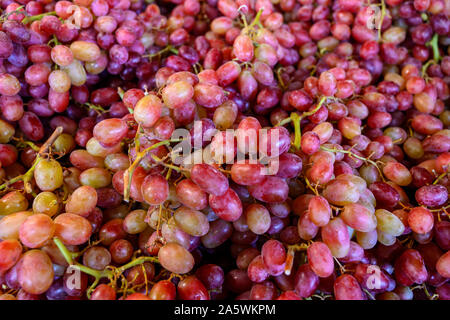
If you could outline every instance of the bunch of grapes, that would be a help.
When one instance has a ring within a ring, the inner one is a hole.
[[[175,300],[375,300],[450,299],[450,6],[446,0],[158,0],[152,3],[142,0],[0,0],[0,300]]]

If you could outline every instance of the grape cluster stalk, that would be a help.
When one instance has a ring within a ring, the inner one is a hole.
[[[0,300],[450,300],[450,6],[445,0],[0,0]]]

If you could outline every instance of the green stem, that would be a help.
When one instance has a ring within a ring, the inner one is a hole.
[[[177,55],[178,55],[179,51],[173,47],[170,47],[169,51]]]
[[[378,165],[374,161],[367,158],[362,157],[348,150],[344,150],[334,149],[328,148],[324,146],[320,146],[320,149],[330,152],[337,153],[349,154],[351,156],[358,159],[371,164],[378,168]]]
[[[60,136],[63,131],[63,127],[59,126],[55,130],[49,138],[44,143],[40,148],[31,168],[24,174],[16,177],[6,182],[0,186],[0,190],[4,189],[8,186],[18,181],[24,181],[24,188],[27,193],[33,193],[30,182],[33,177],[36,166],[43,158],[43,156],[48,150],[49,146],[53,144],[53,142]]]
[[[87,291],[87,295],[90,300],[92,292],[102,278],[107,278],[113,281],[115,275],[119,275],[128,269],[146,262],[150,262],[159,263],[158,258],[154,257],[150,257],[144,256],[137,258],[122,266],[118,268],[107,269],[108,267],[103,270],[96,270],[88,267],[79,263],[75,262],[72,258],[73,253],[68,250],[61,240],[56,237],[52,239],[64,257],[67,263],[71,266],[86,274],[93,276],[95,279],[94,281]]]
[[[424,11],[421,15],[421,17],[423,21],[423,22],[427,22],[429,19],[428,20],[428,16]]]
[[[126,177],[124,177],[124,199],[127,203],[128,202],[130,197],[130,193],[132,177],[135,170],[138,166],[139,164],[149,152],[159,147],[164,145],[168,145],[173,142],[178,142],[182,140],[178,139],[175,139],[173,140],[165,140],[157,143],[147,148],[141,152],[138,153],[135,160],[134,161],[126,172]]]
[[[146,262],[150,262],[159,263],[159,262],[158,258],[154,257],[146,256],[142,256],[120,267],[116,270],[119,274],[124,272],[126,270],[135,266],[140,265]]]
[[[55,244],[58,248],[68,264],[71,265],[73,265],[72,253],[68,250],[59,238],[55,237],[53,240]]]
[[[316,113],[321,107],[328,97],[324,96],[322,96],[317,106],[312,110],[308,112],[303,113],[302,115],[302,119],[306,117],[310,116]]]
[[[255,25],[259,25],[259,26],[261,25],[259,20],[260,20],[261,15],[263,11],[263,8],[261,8],[257,13],[255,17],[251,23],[248,27],[248,29],[252,29]]]
[[[450,173],[450,172],[444,172],[440,175],[439,175],[433,183],[433,185],[435,185],[443,178],[448,174]]]
[[[34,172],[37,165],[42,159],[42,157],[38,154],[32,166],[23,176],[24,187],[26,192],[29,193],[33,192],[32,191],[31,185],[30,181],[31,181],[34,175]]]
[[[1,185],[0,186],[0,191],[7,188],[9,185],[14,184],[14,183],[22,180],[23,179],[23,175],[20,175],[16,177],[9,180]]]
[[[439,48],[439,44],[438,42],[439,38],[438,34],[434,34],[433,38],[427,43],[427,46],[431,46],[432,48],[433,54],[433,58],[436,63],[440,61],[441,58]]]
[[[169,51],[174,53],[177,54],[178,54],[178,50],[173,47],[172,45],[168,45],[168,46],[161,50],[155,53],[147,55],[143,55],[143,57],[146,57],[151,59],[155,57],[159,56],[164,53]]]
[[[161,160],[163,159],[161,159],[155,155],[151,154],[152,159],[156,162],[166,167],[176,171],[179,172],[183,171],[183,168],[181,168],[177,166],[169,164],[166,163]]]
[[[120,87],[118,87],[117,90],[119,97],[123,100],[124,93],[125,93],[123,89]]]
[[[284,125],[289,123],[292,122],[292,116],[291,118],[292,114],[291,116],[282,120],[277,124],[275,125],[278,126],[284,126]]]
[[[16,9],[15,10],[5,14],[2,14],[0,18],[0,21],[5,21],[10,15],[17,14],[25,14],[27,13],[23,10],[25,7],[23,4]]]
[[[293,112],[292,114],[291,112],[291,117],[294,127],[295,136],[294,138],[294,142],[293,144],[295,149],[298,150],[300,149],[301,141],[301,128],[300,123],[302,118],[295,112]]]
[[[428,69],[430,65],[436,64],[436,61],[432,60],[428,60],[430,61],[426,61],[428,62],[422,66],[421,73],[423,79],[424,77],[424,80],[427,76],[427,69]]]
[[[99,114],[105,113],[108,111],[106,110],[100,106],[94,105],[96,104],[89,103],[85,103],[86,106],[90,109],[94,110]]]
[[[15,183],[15,182],[22,181],[24,182],[25,191],[30,194],[32,191],[30,182],[34,174],[34,169],[35,171],[36,165],[43,159],[38,155],[35,160],[32,166],[25,174],[17,176],[9,180],[0,186],[0,190],[2,190]]]
[[[22,24],[27,24],[36,21],[41,20],[43,17],[52,15],[55,16],[57,15],[55,11],[51,11],[53,12],[49,12],[37,15],[27,17],[22,20]]]

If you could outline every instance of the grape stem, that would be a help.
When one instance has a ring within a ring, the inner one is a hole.
[[[98,106],[94,104],[87,102],[89,103],[85,103],[85,105],[89,108],[87,109],[91,109],[95,111],[100,115],[100,114],[105,113],[108,111],[106,110],[100,106]]]
[[[0,22],[6,21],[8,17],[13,14],[22,14],[26,15],[26,11],[22,10],[26,7],[23,4],[13,11],[7,13],[5,14],[4,12],[0,18]]]
[[[164,162],[163,159],[160,158],[155,155],[151,154],[152,159],[159,164],[160,164],[170,169],[170,170],[174,170],[178,172],[186,171],[190,171],[188,170],[178,166],[169,164]]]
[[[10,185],[14,183],[19,181],[23,181],[25,190],[28,193],[32,193],[31,180],[33,177],[35,168],[39,162],[43,159],[45,154],[47,153],[50,146],[63,132],[63,127],[59,126],[55,130],[52,134],[44,143],[40,148],[31,168],[24,174],[11,179],[0,186],[0,191],[6,188]]]
[[[427,46],[431,46],[432,48],[433,54],[433,58],[436,63],[440,61],[441,58],[439,49],[439,45],[438,41],[439,39],[439,35],[435,33],[431,40],[427,43]]]
[[[70,252],[67,248],[62,242],[59,238],[55,237],[53,240],[68,264],[82,272],[87,274],[93,276],[95,279],[93,283],[89,288],[87,292],[88,299],[91,297],[91,293],[102,278],[108,278],[112,283],[120,275],[126,270],[135,266],[141,265],[146,262],[160,263],[156,257],[141,256],[118,268],[110,266],[107,267],[103,270],[96,270],[81,264],[73,260],[74,253]]]
[[[296,251],[300,251],[307,250],[310,245],[312,242],[308,243],[304,243],[292,245],[287,245],[288,250],[285,264],[285,268],[284,272],[288,277],[291,273],[293,265],[295,253]]]
[[[51,16],[55,16],[57,15],[55,11],[50,11],[52,12],[43,13],[38,15],[30,16],[25,18],[20,22],[23,24],[27,24],[32,22],[41,20],[43,17],[53,15]]]
[[[279,122],[276,126],[282,126],[291,122],[293,122],[295,135],[293,145],[296,150],[299,150],[301,145],[301,125],[300,127],[301,120],[316,113],[322,106],[324,103],[329,97],[325,96],[322,96],[319,102],[316,107],[312,110],[307,112],[305,112],[300,115],[296,112],[292,112],[290,116],[291,117],[286,118]]]
[[[173,47],[172,45],[168,45],[168,46],[161,50],[155,53],[146,55],[143,55],[143,57],[146,57],[150,59],[150,60],[155,57],[159,56],[164,53],[167,52],[171,52],[175,54],[178,54],[178,50]]]
[[[448,170],[447,172],[443,172],[443,173],[439,175],[433,183],[433,185],[439,184],[437,183],[448,174],[450,173]]]
[[[125,171],[124,176],[124,200],[129,203],[130,197],[130,193],[132,177],[136,168],[137,168],[141,161],[146,157],[149,152],[161,146],[168,145],[173,142],[179,142],[182,140],[180,139],[175,139],[171,140],[165,140],[157,143],[147,148],[141,152],[137,152],[136,158],[129,168]],[[179,170],[179,168],[176,169]]]
[[[425,64],[423,66],[421,72],[422,78],[426,79],[427,77],[427,70],[430,65],[436,64],[436,61],[434,60],[430,60]]]
[[[26,148],[24,147],[28,146],[33,150],[37,152],[40,150],[40,147],[39,147],[35,144],[33,142],[24,140],[21,138],[12,137],[13,140],[18,141],[17,145],[15,146],[18,148],[22,148],[20,147]]]
[[[328,148],[324,146],[322,146],[319,148],[325,151],[336,153],[341,153],[348,154],[353,157],[363,161],[371,164],[378,168],[378,166],[376,162],[370,159],[362,157],[354,153],[349,150],[344,150],[334,149]]]

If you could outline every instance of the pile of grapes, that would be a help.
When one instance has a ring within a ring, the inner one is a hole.
[[[450,299],[450,45],[450,1],[444,0],[248,0],[1,0],[0,67],[0,300],[116,300],[274,300],[373,300]]]

